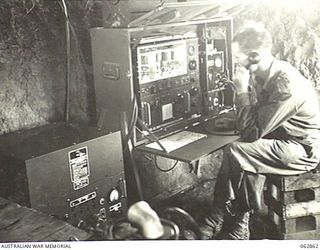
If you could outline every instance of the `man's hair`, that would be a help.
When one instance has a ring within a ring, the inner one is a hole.
[[[272,38],[269,32],[263,25],[263,24],[255,22],[256,21],[248,21],[241,30],[234,35],[233,42],[237,42],[239,45],[240,49],[246,52],[250,52],[254,50],[258,51],[262,49],[269,48],[271,49],[272,45]]]

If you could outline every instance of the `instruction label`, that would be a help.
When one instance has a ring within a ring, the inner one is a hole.
[[[69,152],[69,161],[71,180],[72,181],[74,190],[76,190],[80,189],[89,185],[89,180],[90,172],[88,155],[88,151],[87,147],[83,147],[76,150],[72,151]]]

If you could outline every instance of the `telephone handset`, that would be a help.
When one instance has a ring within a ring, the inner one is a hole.
[[[258,53],[256,52],[252,52],[250,53],[248,58],[249,62],[245,67],[248,71],[249,70],[251,65],[258,64],[260,61],[260,57]]]

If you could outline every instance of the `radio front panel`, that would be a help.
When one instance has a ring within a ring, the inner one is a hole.
[[[201,109],[202,97],[200,89],[199,69],[198,48],[198,38],[183,39],[174,40],[137,46],[134,57],[136,60],[136,71],[134,83],[136,84],[136,90],[140,117],[151,131],[156,131],[171,123],[185,123],[181,120],[197,118],[201,115]]]
[[[137,127],[128,131],[133,131],[132,136],[134,145],[139,145],[146,141],[145,135],[150,135],[150,132],[160,138],[195,125],[203,120],[210,119],[233,107],[233,92],[227,81],[232,80],[233,67],[231,50],[232,30],[232,20],[227,20],[196,21],[192,23],[184,23],[132,28],[92,28],[91,33],[91,38],[97,118],[97,126],[111,132],[123,129],[121,119],[125,117],[128,125]],[[143,123],[136,123],[136,114]]]

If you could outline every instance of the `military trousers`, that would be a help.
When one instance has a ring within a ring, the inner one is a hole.
[[[223,157],[223,161],[217,179],[214,192],[214,205],[222,208],[226,202],[231,201],[239,211],[244,211],[257,210],[261,208],[261,198],[267,174],[282,175],[297,175],[314,169],[319,164],[319,155],[316,154],[312,147],[303,145],[293,140],[259,139],[253,142],[244,142],[240,141],[234,142],[225,147]]]

